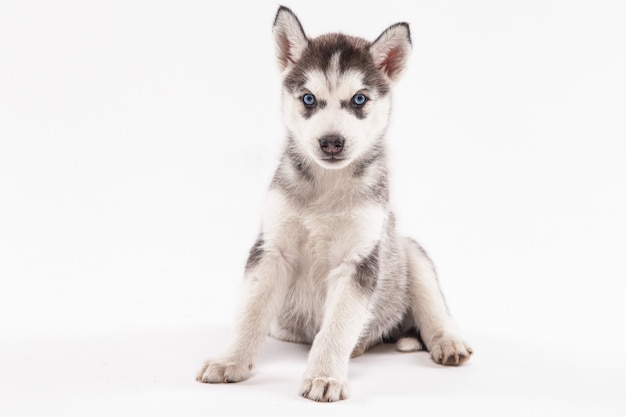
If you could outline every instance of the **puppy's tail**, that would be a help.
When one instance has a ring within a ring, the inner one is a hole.
[[[420,351],[425,350],[424,346],[420,340],[416,337],[406,336],[408,337],[403,337],[397,340],[396,345],[396,349],[401,352],[409,352]]]

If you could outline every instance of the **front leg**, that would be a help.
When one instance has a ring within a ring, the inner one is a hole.
[[[377,246],[369,256],[358,262],[347,262],[332,270],[328,278],[329,290],[324,319],[322,326],[314,341],[310,352],[301,392],[304,397],[317,401],[331,402],[349,398],[349,389],[347,378],[348,362],[361,333],[369,319],[370,296],[373,291],[378,272]]]
[[[270,323],[277,314],[285,296],[292,274],[291,267],[280,251],[264,244],[263,237],[261,235],[251,251],[246,270],[243,302],[225,352],[220,358],[206,361],[198,373],[196,379],[201,382],[208,383],[226,383],[243,381],[250,376],[254,361],[260,352],[269,329]]]

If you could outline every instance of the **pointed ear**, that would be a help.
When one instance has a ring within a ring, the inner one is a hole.
[[[377,67],[393,82],[397,81],[405,68],[411,51],[410,29],[407,23],[402,22],[392,25],[381,34],[370,46],[370,52]]]
[[[308,45],[308,40],[298,19],[294,13],[288,7],[280,6],[277,13],[273,28],[273,32],[275,40],[277,57],[280,69],[283,70],[296,63]]]

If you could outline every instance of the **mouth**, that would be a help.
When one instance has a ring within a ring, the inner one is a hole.
[[[319,157],[318,162],[323,168],[330,169],[341,169],[345,167],[350,161],[345,157],[336,155],[325,155]]]
[[[334,155],[330,155],[332,156],[325,156],[320,158],[322,161],[331,163],[335,163],[341,161],[342,161],[346,158],[342,157],[341,157]]]

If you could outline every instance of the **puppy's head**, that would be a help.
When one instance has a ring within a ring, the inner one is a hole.
[[[312,39],[307,38],[298,19],[292,11],[284,7],[279,7],[273,30],[279,67],[283,73],[283,102],[284,122],[291,137],[304,154],[324,168],[333,169],[343,168],[362,157],[382,140],[388,124],[391,106],[390,92],[392,86],[398,79],[405,68],[411,49],[410,32],[407,23],[398,23],[388,28],[373,42],[341,34],[328,34]]]

